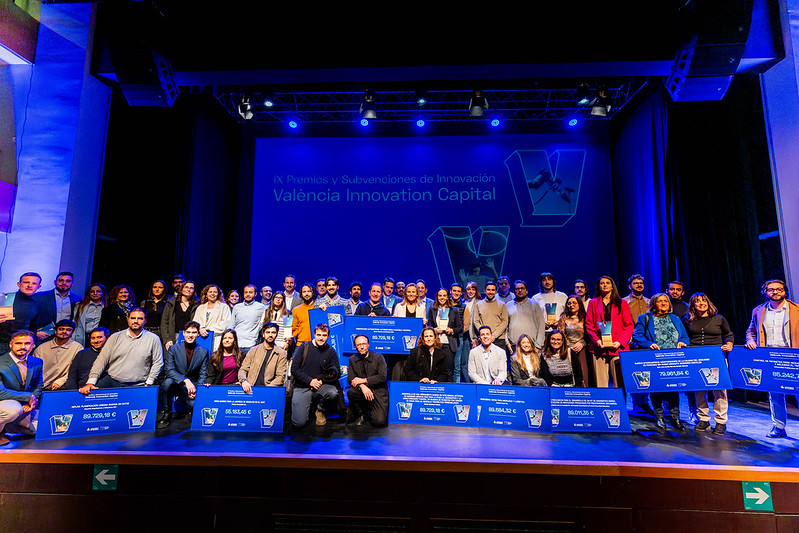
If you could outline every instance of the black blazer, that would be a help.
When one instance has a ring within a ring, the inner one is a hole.
[[[404,366],[405,381],[420,381],[424,378],[439,382],[452,382],[452,377],[446,363],[446,359],[440,349],[434,349],[432,368],[431,367],[429,352],[423,347],[415,347],[411,352]]]
[[[463,332],[463,325],[462,318],[457,308],[450,308],[448,320],[448,327],[454,331],[452,335],[447,334],[448,341],[450,350],[454,353],[457,353],[458,349],[458,340]],[[434,327],[438,327],[438,309],[428,308],[427,321],[428,326]]]
[[[54,288],[48,291],[36,293],[33,297],[39,305],[39,312],[36,320],[37,324],[37,328],[46,326],[51,323],[55,323],[57,315]],[[70,319],[74,318],[76,306],[82,299],[78,296],[69,292],[70,308]]]
[[[104,306],[101,312],[101,316],[99,326],[107,328],[111,334],[128,329],[127,313],[116,303]]]

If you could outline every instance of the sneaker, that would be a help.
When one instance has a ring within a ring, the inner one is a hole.
[[[721,423],[717,423],[715,427],[713,429],[713,433],[717,435],[723,435],[726,431],[726,424]]]
[[[327,417],[326,417],[324,412],[319,410],[316,410],[316,425],[320,426],[325,425],[326,425],[327,421]]]
[[[708,431],[710,427],[710,425],[708,421],[701,421],[694,427],[695,431]]]

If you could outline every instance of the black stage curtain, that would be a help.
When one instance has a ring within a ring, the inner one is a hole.
[[[664,290],[669,280],[680,279],[686,286],[686,301],[692,292],[705,292],[728,320],[736,335],[736,343],[742,343],[753,307],[763,300],[758,290],[765,279],[784,276],[778,237],[760,241],[759,235],[777,230],[776,212],[758,78],[754,76],[738,76],[722,102],[673,103],[657,81],[650,85],[646,93],[611,121],[611,155],[620,275],[625,276],[639,270],[647,276],[648,293]]]

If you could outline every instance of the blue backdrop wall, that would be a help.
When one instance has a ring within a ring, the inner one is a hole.
[[[479,275],[493,278],[495,273],[529,281],[531,293],[541,271],[552,271],[565,291],[576,277],[592,280],[604,272],[616,276],[615,231],[606,134],[573,133],[470,136],[290,138],[258,138],[255,144],[251,263],[250,275],[254,283],[274,283],[288,272],[296,274],[299,282],[335,274],[345,288],[353,279],[366,283],[389,276],[408,282],[424,277],[431,289],[473,276],[479,266]]]

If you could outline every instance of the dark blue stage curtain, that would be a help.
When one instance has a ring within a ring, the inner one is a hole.
[[[619,266],[621,276],[639,271],[647,278],[647,293],[663,290],[669,280],[678,278],[686,284],[686,302],[692,292],[706,292],[734,329],[737,343],[742,343],[752,307],[763,301],[758,289],[765,278],[783,276],[778,239],[759,240],[759,235],[777,230],[776,215],[758,81],[755,77],[738,76],[722,102],[672,103],[661,87],[651,87],[646,94],[612,121],[610,134]]]
[[[611,171],[613,179],[613,191],[620,291],[625,289],[627,276],[638,273],[645,277],[648,292],[657,291],[668,278],[676,277],[679,270],[671,241],[674,227],[672,197],[667,185],[672,181],[667,178],[667,112],[665,103],[659,90],[650,90],[632,107],[625,110],[611,122]]]

